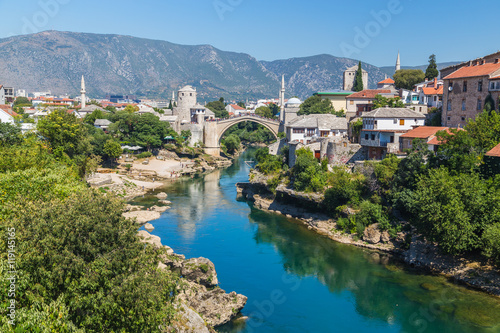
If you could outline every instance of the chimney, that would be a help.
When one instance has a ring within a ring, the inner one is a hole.
[[[485,64],[485,60],[483,59],[480,60],[480,65],[484,65]]]
[[[496,58],[494,62],[496,64],[500,63],[500,59],[498,58]]]
[[[434,88],[437,89],[437,78],[438,77],[434,78]]]

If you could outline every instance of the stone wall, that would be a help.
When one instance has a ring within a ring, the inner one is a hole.
[[[268,146],[269,148],[269,154],[274,155],[278,155],[283,147],[287,145],[287,143],[286,139],[282,139]]]

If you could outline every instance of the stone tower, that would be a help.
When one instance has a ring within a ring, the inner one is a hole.
[[[82,74],[81,85],[81,107],[84,108],[86,107],[86,91],[84,77]]]
[[[343,90],[348,91],[352,91],[353,89],[355,79],[357,70],[358,70],[358,65],[349,68],[344,72],[343,81]],[[362,69],[362,77],[363,85],[364,89],[368,89],[368,73],[366,70]]]
[[[395,71],[399,71],[401,69],[400,58],[400,54],[398,50],[398,52],[397,59],[395,69]]]
[[[197,92],[192,86],[188,85],[179,90],[178,93],[177,106],[174,110],[174,115],[178,115],[178,120],[181,124],[184,123],[191,123],[191,118],[190,109],[197,104]]]

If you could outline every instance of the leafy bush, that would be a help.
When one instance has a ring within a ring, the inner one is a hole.
[[[153,154],[151,152],[147,151],[148,152],[143,152],[139,154],[136,155],[136,156],[138,159],[147,158],[151,157]]]
[[[334,172],[329,174],[328,182],[331,187],[326,190],[324,202],[330,213],[334,213],[337,212],[337,207],[349,204],[352,205],[356,205],[360,202],[364,188],[364,179],[361,175],[351,174],[343,169],[337,168]]]

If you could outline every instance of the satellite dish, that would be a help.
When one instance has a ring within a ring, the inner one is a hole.
[[[451,92],[453,89],[453,87],[451,86],[449,86],[448,90]]]

